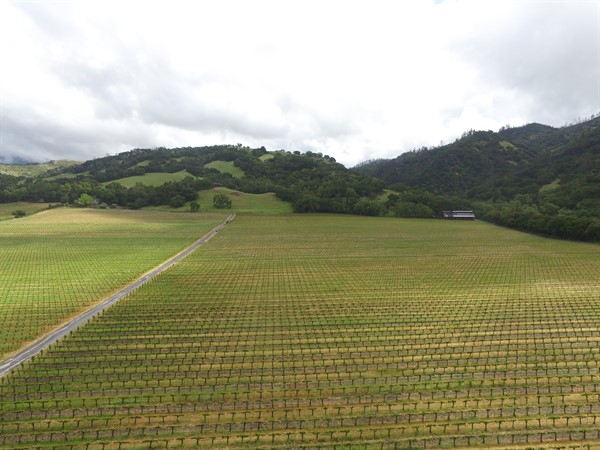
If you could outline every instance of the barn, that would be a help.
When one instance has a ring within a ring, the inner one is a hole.
[[[474,220],[476,219],[475,215],[473,211],[465,210],[454,210],[450,211],[443,211],[443,216],[445,219],[464,220]]]

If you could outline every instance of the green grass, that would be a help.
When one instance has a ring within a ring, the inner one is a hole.
[[[266,161],[271,159],[274,158],[274,154],[270,153],[267,153],[262,155],[258,158],[262,161]]]
[[[597,421],[600,416],[600,246],[545,239],[481,223],[323,215],[240,215],[200,250],[0,382],[0,443],[4,448],[71,445],[82,447],[87,443],[114,448],[181,446],[187,448],[427,448],[457,447],[538,448],[586,448],[599,445]]]
[[[506,150],[510,150],[517,151],[518,149],[515,145],[507,141],[502,141],[499,143],[502,148]]]
[[[0,204],[0,221],[14,218],[12,213],[16,210],[20,210],[24,211],[29,215],[35,214],[48,208],[49,204],[47,203],[39,203],[17,202],[9,203]]]
[[[102,184],[106,185],[114,182],[120,184],[125,187],[129,188],[139,183],[149,186],[159,186],[167,182],[174,181],[178,181],[192,175],[185,170],[173,173],[149,173],[139,176],[133,176],[115,180],[108,182]]]
[[[382,194],[381,194],[375,199],[381,203],[385,203],[388,199],[389,195],[393,194],[397,195],[401,195],[396,191],[395,191],[388,189],[384,189]]]
[[[198,200],[202,210],[212,211],[216,212],[221,210],[212,208],[212,199],[216,193],[222,193],[228,196],[232,201],[232,211],[243,213],[285,214],[293,212],[290,204],[281,200],[273,193],[253,194],[241,192],[222,187],[199,192]]]
[[[10,175],[29,178],[43,175],[53,170],[65,168],[80,164],[78,161],[62,160],[58,160],[54,161],[51,161],[47,163],[33,164],[0,164],[0,173]]]
[[[96,302],[179,251],[224,219],[224,214],[207,214],[187,215],[159,212],[116,210],[67,209],[61,208],[18,219],[0,222],[0,337],[0,357],[15,350],[26,342],[34,340],[80,310]]]
[[[206,164],[203,166],[207,168],[212,168],[217,170],[223,173],[227,173],[231,175],[235,178],[239,178],[245,175],[244,174],[243,170],[235,166],[233,161],[221,161],[217,160]]]
[[[540,187],[539,190],[540,193],[546,193],[554,190],[560,187],[560,180],[561,179],[557,178],[550,183],[549,183]]]
[[[292,205],[281,200],[273,193],[255,194],[246,193],[222,187],[218,187],[212,189],[199,192],[197,201],[200,205],[200,212],[227,212],[248,213],[271,214],[286,214],[292,212]],[[228,196],[232,201],[232,206],[231,210],[225,210],[213,208],[213,198],[216,193],[222,193]],[[189,201],[185,206],[178,208],[173,208],[167,205],[163,205],[144,208],[144,210],[153,210],[168,211],[185,212],[189,211]]]

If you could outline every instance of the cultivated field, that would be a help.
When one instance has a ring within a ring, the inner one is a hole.
[[[34,340],[84,308],[97,302],[181,250],[222,221],[225,214],[199,215],[133,211],[62,209],[44,211],[34,216],[0,222],[0,331],[0,357],[4,357],[28,341]]]
[[[0,382],[0,447],[146,448],[183,447],[194,448],[418,448],[422,447],[591,448],[600,442],[600,246],[543,239],[477,222],[455,222],[316,215],[240,216],[200,250]]]

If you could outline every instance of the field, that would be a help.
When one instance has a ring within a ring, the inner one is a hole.
[[[241,178],[244,174],[243,170],[234,165],[233,161],[217,161],[219,160],[208,163],[203,166],[207,168],[212,168],[217,170],[223,173],[228,173],[235,178]]]
[[[600,444],[600,257],[599,246],[545,239],[480,223],[316,215],[240,216],[201,249],[0,382],[0,447],[138,448],[420,448],[424,447],[589,448]]]
[[[222,187],[199,191],[197,201],[200,206],[200,211],[205,212],[225,212],[272,214],[283,214],[292,212],[292,208],[290,204],[281,200],[273,193],[256,194],[246,193]],[[213,198],[216,193],[222,193],[228,196],[232,201],[232,206],[231,210],[218,209],[213,207]],[[189,211],[189,201],[185,206],[178,208],[173,208],[167,205],[163,205],[143,208],[147,210],[176,211],[182,212]]]
[[[61,208],[18,219],[0,222],[0,338],[0,356],[4,357],[28,341],[34,340],[84,308],[93,304],[181,250],[222,221],[225,214],[198,215],[132,211],[66,209]]]
[[[17,202],[10,203],[0,204],[0,221],[14,218],[13,211],[17,210],[21,210],[25,212],[29,215],[42,211],[48,208],[49,204],[47,203],[39,203]]]
[[[170,181],[178,181],[192,175],[185,170],[173,173],[148,173],[138,176],[132,176],[103,183],[104,185],[112,183],[117,183],[127,188],[133,187],[138,183],[149,186],[159,186]]]
[[[214,195],[219,192],[228,196],[232,201],[232,211],[243,213],[261,213],[272,214],[291,213],[292,209],[290,204],[279,199],[274,193],[256,194],[245,193],[225,188],[214,188],[209,190],[199,192],[198,201],[202,210],[219,211],[212,208],[212,200]]]

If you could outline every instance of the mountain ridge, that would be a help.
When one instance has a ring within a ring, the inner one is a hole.
[[[216,187],[252,194],[274,193],[279,199],[291,204],[295,212],[324,212],[405,217],[440,217],[445,209],[473,209],[480,218],[499,224],[544,235],[581,240],[600,240],[600,116],[587,121],[561,128],[534,123],[518,127],[504,127],[497,132],[469,130],[449,145],[403,153],[395,158],[370,161],[348,169],[331,157],[320,153],[278,150],[270,153],[264,148],[245,147],[240,144],[199,147],[136,149],[38,173],[0,174],[0,203],[21,201],[77,204],[85,193],[85,203],[135,208],[164,205],[179,208],[197,200],[199,192]],[[40,165],[20,166],[40,170]]]
[[[388,186],[402,192],[424,191],[434,195],[449,194],[461,198],[483,218],[496,223],[532,232],[566,238],[600,241],[600,117],[594,117],[587,121],[561,128],[556,128],[534,123],[514,128],[507,127],[497,131],[469,131],[451,144],[402,154],[395,158],[368,162],[352,169],[358,173],[383,179]]]

